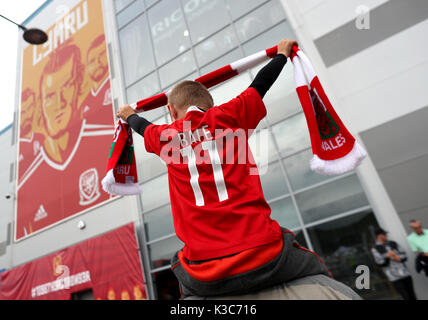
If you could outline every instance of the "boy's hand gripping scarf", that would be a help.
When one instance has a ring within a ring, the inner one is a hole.
[[[326,175],[337,175],[353,170],[359,165],[366,155],[365,151],[359,145],[343,124],[331,105],[308,58],[295,46],[292,57],[297,93],[301,102],[307,121],[311,138],[312,148],[314,156],[310,164],[313,171]],[[125,121],[119,120],[116,129],[108,162],[107,173],[102,181],[103,189],[110,194],[119,195],[134,195],[142,192],[138,182],[132,138],[132,130]],[[231,64],[194,80],[210,88],[227,80],[277,55],[277,46],[239,60]],[[170,91],[139,101],[131,105],[137,112],[149,111],[167,104]]]
[[[311,139],[313,157],[310,163],[311,170],[323,175],[339,175],[355,169],[367,155],[365,151],[349,132],[335,111],[330,102],[311,63],[305,54],[298,47],[293,47],[292,60],[294,67],[294,75],[297,94],[302,105],[307,122]]]

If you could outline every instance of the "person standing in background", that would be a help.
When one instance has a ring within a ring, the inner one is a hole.
[[[417,300],[414,289],[411,275],[405,264],[407,257],[405,251],[394,241],[388,240],[386,231],[380,228],[375,231],[376,237],[376,243],[371,251],[377,265],[381,267],[388,279],[392,283],[394,287],[404,300]]]
[[[408,236],[408,241],[411,249],[416,255],[416,259],[415,266],[418,273],[422,270],[426,271],[425,272],[426,276],[428,276],[428,230],[423,228],[421,222],[417,220],[411,220],[410,225],[411,229],[415,231]]]

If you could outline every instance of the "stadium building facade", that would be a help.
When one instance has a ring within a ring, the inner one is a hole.
[[[421,40],[428,30],[428,5],[426,1],[368,0],[363,7],[359,1],[321,0],[102,0],[102,11],[112,99],[111,115],[121,106],[168,90],[180,80],[193,79],[239,59],[275,45],[282,38],[295,38],[312,61],[335,108],[348,128],[368,151],[369,156],[357,170],[340,176],[326,178],[311,171],[309,165],[312,153],[306,121],[294,89],[293,68],[290,61],[264,100],[269,112],[252,137],[252,145],[261,140],[268,147],[259,160],[264,195],[272,210],[272,217],[295,233],[299,242],[321,256],[336,279],[349,285],[366,299],[399,299],[398,294],[371,257],[370,249],[375,241],[374,230],[379,226],[389,231],[389,238],[398,242],[406,251],[409,258],[407,264],[412,273],[417,295],[423,299],[428,298],[428,279],[414,271],[414,255],[407,244],[408,220],[417,218],[427,225],[428,137],[428,92],[425,88],[425,75],[428,71],[427,44]],[[142,272],[136,271],[148,299],[175,299],[180,297],[176,280],[170,269],[170,257],[184,245],[175,235],[169,198],[166,165],[145,150],[142,136],[133,135],[139,179],[143,190],[141,195],[106,199],[83,210],[77,210],[33,231],[20,218],[19,201],[25,198],[19,172],[20,160],[18,156],[22,129],[22,101],[24,62],[21,52],[28,48],[20,40],[15,117],[14,123],[0,133],[0,145],[4,151],[0,161],[1,178],[0,267],[10,273],[7,280],[12,282],[14,270],[49,257],[57,257],[68,248],[96,239],[115,240],[109,234],[131,225],[137,248]],[[85,27],[85,0],[53,0],[47,2],[23,23],[27,26],[52,29],[50,46],[32,50],[33,63],[53,53],[64,36],[89,32],[91,13]],[[261,65],[211,90],[216,106],[237,95],[248,86]],[[69,297],[78,299],[97,298],[120,298],[121,292],[101,294],[90,286],[76,288]],[[371,288],[359,290],[356,286],[359,265],[369,266]],[[171,123],[166,107],[142,114],[156,124]],[[64,22],[64,35],[43,18],[48,14]],[[32,214],[33,224],[51,214],[45,205]],[[91,171],[80,178],[100,182]],[[102,136],[107,130],[94,133],[90,127],[85,136]],[[81,201],[96,201],[81,190]],[[33,182],[51,193],[44,180]],[[81,57],[86,62],[90,50]],[[58,198],[69,196],[58,193]]]

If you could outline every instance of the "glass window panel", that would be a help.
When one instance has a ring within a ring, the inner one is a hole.
[[[160,119],[153,120],[153,123],[157,125],[162,125],[167,123],[167,121],[165,115],[159,118]]]
[[[298,190],[307,187],[311,185],[316,184],[331,178],[331,177],[321,175],[317,173],[310,169],[310,160],[313,158],[312,149],[309,149],[284,160],[285,167],[292,187],[294,190]]]
[[[308,232],[315,251],[323,260],[333,275],[335,279],[349,286],[365,299],[398,299],[399,297],[379,267],[375,265],[374,260],[371,254],[371,247],[375,244],[375,239],[372,232],[379,226],[372,212],[363,212],[357,214],[332,221],[314,227],[308,228]],[[370,271],[370,289],[358,290],[355,286],[356,275],[355,271],[358,265],[364,265],[369,267]]]
[[[157,73],[155,72],[139,81],[127,89],[127,95],[128,103],[133,103],[143,99],[148,98],[152,96],[160,91]]]
[[[268,31],[265,32],[243,45],[244,50],[246,56],[269,48],[277,45],[280,40],[284,38],[289,38],[296,39],[296,37],[290,26],[287,22],[282,22]]]
[[[235,33],[232,27],[228,27],[206,40],[196,46],[195,49],[196,57],[200,65],[204,65],[209,62],[213,60],[217,57],[225,53],[238,46],[238,41]],[[226,65],[231,63],[234,61],[230,61]]]
[[[210,90],[214,100],[215,105],[217,106],[227,102],[237,96],[242,92],[248,88],[251,83],[251,79],[248,73],[244,73],[231,79],[221,84]]]
[[[269,204],[271,208],[271,218],[277,221],[281,227],[285,228],[290,229],[296,228],[301,226],[298,218],[297,213],[291,198],[289,197]]]
[[[252,154],[255,162],[259,168],[269,168],[265,166],[273,160],[277,159],[275,156],[276,154],[274,145],[270,134],[268,129],[264,129],[256,131],[252,134],[248,141],[250,148]],[[259,170],[261,174],[265,172],[263,171]]]
[[[279,1],[269,1],[269,2],[245,16],[241,19],[236,22],[236,28],[241,42],[244,42],[255,36],[259,34],[268,28],[286,18],[282,5]]]
[[[139,171],[138,173],[139,181],[144,182],[154,177],[167,172],[167,169],[165,164],[158,156],[151,154],[146,153],[146,157],[142,158],[138,163],[137,167]],[[164,188],[169,189],[166,185]]]
[[[285,181],[285,178],[282,172],[279,161],[275,163],[272,163],[267,166],[263,167],[259,169],[261,183],[263,188],[263,192],[266,200],[268,201],[272,199],[289,193],[289,191]]]
[[[118,12],[125,8],[128,5],[135,0],[114,0],[115,11]]]
[[[134,132],[133,136],[135,156],[137,169],[138,179],[140,183],[144,183],[146,181],[167,171],[165,163],[157,156],[153,154],[147,152],[144,145],[144,138],[140,135]],[[164,187],[167,188],[167,185]],[[143,189],[145,188],[143,185]]]
[[[144,11],[144,7],[143,0],[136,0],[136,1],[117,15],[117,23],[119,28],[120,28],[137,16],[139,14]]]
[[[184,9],[188,22],[193,43],[196,43],[203,40],[210,35],[221,28],[230,23],[230,21],[225,7],[224,0],[184,0],[183,3]]]
[[[169,86],[178,80],[195,71],[196,67],[194,59],[191,51],[188,52],[180,56],[164,66],[159,69],[159,73],[162,87],[164,88]]]
[[[199,77],[198,73],[197,71],[189,75],[187,75],[179,80],[176,81],[169,86],[168,87],[164,87],[162,91],[165,92],[171,91],[176,85],[182,81],[187,80],[194,80]]]
[[[202,68],[201,69],[201,74],[204,75],[208,73],[216,70],[240,59],[243,57],[241,52],[239,48],[238,48],[221,57],[217,59],[213,62]]]
[[[234,19],[238,18],[239,17],[248,12],[257,6],[261,4],[267,0],[226,0],[226,6],[230,11],[233,18]]]
[[[154,69],[154,60],[145,15],[142,15],[122,29],[119,32],[123,68],[126,86],[134,82],[150,72]]]
[[[156,121],[165,114],[166,110],[166,107],[160,107],[149,111],[147,111],[137,114],[141,117],[143,117],[150,121],[154,123]],[[156,124],[158,124],[157,122]],[[163,119],[162,120],[163,122]]]
[[[302,110],[300,102],[296,92],[290,92],[288,95],[286,89],[285,85],[283,90],[285,91],[281,92],[281,88],[283,84],[288,81],[284,77],[280,77],[277,81],[273,87],[269,90],[264,99],[268,110],[268,119],[272,125],[279,122],[285,118],[289,116]]]
[[[141,113],[141,116],[145,117],[147,120],[151,121],[155,121],[155,119],[157,119],[163,116],[167,112],[167,108],[165,107],[161,107],[145,112]]]
[[[183,248],[184,243],[179,240],[175,235],[174,237],[154,243],[148,246],[150,257],[152,264],[152,268],[158,268],[169,264],[172,257],[177,251]]]
[[[156,58],[158,65],[161,65],[188,49],[190,46],[190,41],[180,5],[179,0],[171,0],[167,1],[161,1],[149,10],[148,13]]]
[[[142,199],[143,211],[145,212],[160,206],[169,202],[168,176],[165,174],[148,182],[143,184],[142,187],[143,191],[141,195]]]
[[[293,67],[291,63],[287,63],[278,78],[263,99],[267,108],[268,118],[271,124],[277,123],[286,117],[292,114],[302,110],[301,105],[295,90]],[[264,67],[267,64],[263,64],[251,70],[252,75],[255,77],[260,69]]]
[[[368,201],[356,175],[352,175],[341,179],[302,193],[296,194],[296,200],[305,223],[308,223],[333,216],[339,214],[368,205]]]
[[[166,116],[166,123],[168,124],[172,124],[173,122],[171,117],[169,111],[167,111]]]
[[[272,127],[272,132],[276,139],[281,156],[289,155],[310,146],[310,139],[307,126],[306,120],[304,115],[305,114],[301,113],[277,124]]]
[[[147,8],[148,7],[149,7],[154,4],[158,2],[160,0],[145,0]]]
[[[158,238],[175,233],[172,216],[171,208],[170,204],[160,208],[150,212],[151,213],[144,214],[144,220],[148,242]]]

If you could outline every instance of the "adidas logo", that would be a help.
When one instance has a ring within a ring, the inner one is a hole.
[[[36,214],[34,220],[36,222],[42,219],[47,217],[48,214],[47,213],[43,206],[44,205],[41,205]]]

